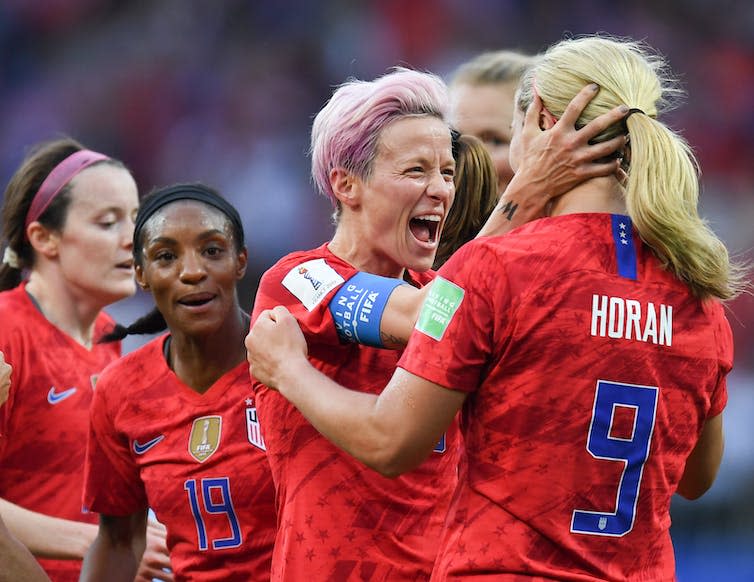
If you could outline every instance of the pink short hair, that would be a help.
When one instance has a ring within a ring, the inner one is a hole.
[[[391,122],[405,117],[427,115],[446,120],[448,105],[448,95],[445,83],[434,74],[397,67],[390,72],[372,81],[350,80],[338,87],[328,102],[317,115],[314,121],[311,135],[312,177],[319,191],[337,205],[330,183],[330,170],[341,167],[364,179],[369,177],[381,133]]]

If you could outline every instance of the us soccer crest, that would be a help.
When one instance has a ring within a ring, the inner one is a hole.
[[[201,463],[205,461],[215,453],[219,447],[221,435],[222,421],[222,417],[218,416],[205,416],[194,420],[191,430],[188,449],[191,456]]]
[[[260,449],[266,451],[264,440],[261,433],[261,427],[258,419],[257,410],[254,406],[250,408],[246,408],[247,434],[249,442]]]

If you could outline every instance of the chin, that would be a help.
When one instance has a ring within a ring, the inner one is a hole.
[[[115,285],[103,291],[103,295],[107,295],[112,298],[111,302],[116,302],[134,295],[136,290],[135,282],[130,282],[126,284]]]

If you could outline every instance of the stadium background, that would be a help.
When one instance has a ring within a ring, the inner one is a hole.
[[[238,206],[244,219],[252,264],[242,289],[245,306],[250,306],[259,274],[287,251],[316,246],[330,237],[329,204],[315,193],[308,178],[308,135],[312,118],[337,84],[349,77],[372,79],[397,63],[446,75],[459,63],[480,51],[509,48],[535,53],[567,34],[602,32],[643,39],[666,55],[690,96],[668,119],[673,127],[682,130],[699,157],[703,171],[702,212],[738,257],[754,259],[754,3],[744,0],[567,1],[463,0],[304,1],[200,0],[123,1],[111,0],[4,0],[0,5],[0,177],[5,185],[30,144],[62,134],[72,135],[91,147],[123,159],[132,169],[142,192],[171,182],[199,180],[217,187]],[[736,340],[736,368],[729,382],[730,402],[725,414],[727,449],[720,475],[713,489],[697,503],[674,500],[673,516],[680,582],[754,580],[754,363],[754,298],[744,296],[730,305],[729,315]],[[110,309],[120,321],[131,321],[149,307],[148,298],[139,295]],[[143,340],[132,340],[125,348],[132,349]]]

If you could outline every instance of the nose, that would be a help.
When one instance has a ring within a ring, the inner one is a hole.
[[[455,191],[455,187],[453,181],[452,176],[445,174],[439,170],[432,172],[428,183],[427,190],[427,195],[443,202],[452,202]]]
[[[182,282],[189,283],[194,283],[203,280],[206,276],[206,270],[201,257],[196,253],[192,252],[188,252],[184,257],[181,264],[181,268],[179,277]]]
[[[121,230],[121,242],[125,248],[129,249],[133,249],[133,237],[135,229],[135,224],[131,221],[126,221],[124,226]]]

